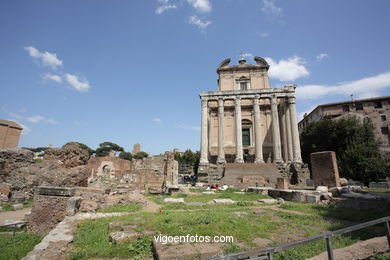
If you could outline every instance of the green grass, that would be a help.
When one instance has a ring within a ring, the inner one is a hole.
[[[363,188],[362,190],[366,192],[370,192],[383,193],[390,193],[390,189],[385,189],[369,188]]]
[[[386,253],[382,254],[379,254],[371,258],[371,260],[390,260],[390,253]]]
[[[0,234],[0,259],[14,260],[18,260],[25,256],[28,252],[32,250],[36,244],[37,244],[41,241],[43,237],[31,233],[21,232],[23,233],[18,233],[14,236],[6,234]]]
[[[332,218],[349,221],[362,222],[371,220],[383,217],[390,215],[390,209],[375,210],[369,209],[362,210],[353,208],[345,208],[329,206],[323,206],[314,204],[304,203],[300,203],[288,202],[280,206],[280,208],[293,210],[315,215],[317,216],[324,217]]]
[[[165,205],[164,200],[166,198],[184,198],[185,203],[206,203],[214,199],[230,199],[234,201],[240,201],[253,202],[259,199],[272,198],[267,195],[263,195],[251,192],[243,194],[238,194],[234,193],[235,190],[229,189],[225,191],[216,191],[215,194],[205,194],[195,195],[189,196],[185,194],[176,194],[171,196],[167,196],[155,195],[149,196],[149,199],[160,205]]]
[[[12,205],[16,204],[20,204],[19,203],[15,203],[5,202],[0,205],[1,206],[3,211],[13,211],[12,206]],[[33,203],[33,202],[32,198],[31,200],[28,200],[23,203],[21,204],[23,204],[23,208],[31,208]]]
[[[100,213],[104,213],[121,212],[134,212],[140,210],[143,206],[142,204],[138,203],[131,203],[127,204],[123,204],[111,206],[103,209],[99,209],[98,212]]]

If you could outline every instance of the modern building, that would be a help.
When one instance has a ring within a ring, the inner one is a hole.
[[[296,116],[295,91],[296,85],[287,85],[282,88],[270,88],[268,73],[269,65],[263,58],[254,57],[255,64],[248,64],[245,59],[241,58],[238,65],[230,66],[230,59],[224,60],[217,69],[218,79],[218,91],[208,92],[202,92],[200,95],[202,106],[201,147],[201,154],[200,165],[232,163],[258,163],[271,162],[276,163],[291,162],[302,163]]]
[[[14,122],[6,120],[0,120],[0,149],[11,148],[13,148],[18,147],[20,136],[22,132],[23,128],[18,124]]]
[[[379,142],[381,151],[390,152],[390,137],[389,133],[390,121],[390,96],[384,96],[382,97],[354,100],[332,103],[324,104],[318,106],[308,114],[305,114],[303,119],[298,124],[300,133],[308,123],[319,120],[326,116],[329,116],[333,118],[339,118],[344,116],[351,115],[358,117],[364,122],[371,121],[374,127],[374,133],[376,138]]]

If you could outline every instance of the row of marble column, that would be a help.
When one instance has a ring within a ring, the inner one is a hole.
[[[273,158],[274,163],[283,163],[283,157],[285,161],[300,163],[302,162],[296,113],[295,97],[286,97],[287,101],[280,108],[281,115],[279,119],[277,96],[270,96],[271,110],[271,123],[273,147]],[[255,96],[253,100],[254,124],[255,158],[255,163],[264,163],[263,156],[263,152],[261,138],[260,101],[260,96]],[[205,165],[209,164],[208,157],[208,123],[209,119],[208,106],[208,98],[202,98],[201,147],[201,153],[200,164]],[[236,154],[235,162],[239,163],[243,163],[242,123],[241,110],[241,100],[238,96],[235,100],[235,128]],[[224,140],[224,99],[219,97],[218,102],[218,154],[217,163],[225,163]],[[282,151],[281,139],[283,139],[283,149]]]

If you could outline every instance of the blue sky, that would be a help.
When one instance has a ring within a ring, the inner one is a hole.
[[[199,150],[200,103],[198,93],[217,90],[217,66],[224,58],[231,58],[235,65],[242,52],[249,62],[253,55],[266,58],[271,66],[269,73],[271,85],[277,87],[292,83],[297,84],[297,108],[299,116],[322,103],[349,100],[352,93],[357,98],[390,95],[390,1],[336,0],[320,1],[304,0],[137,0],[30,1],[6,0],[0,2],[0,119],[15,120],[26,127],[19,146],[35,147],[51,145],[58,147],[69,141],[78,141],[95,148],[103,141],[115,142],[130,152],[134,143],[140,143],[142,150],[156,154],[175,148]]]

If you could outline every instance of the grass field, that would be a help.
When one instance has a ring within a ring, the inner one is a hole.
[[[13,203],[5,202],[0,205],[1,206],[3,211],[13,211],[12,206],[12,205],[17,204],[19,203]],[[32,206],[33,201],[31,200],[29,200],[23,203],[21,204],[23,204],[23,208],[31,208]]]
[[[19,232],[14,236],[11,234],[0,234],[0,259],[14,260],[18,260],[25,256],[28,252],[32,250],[36,244],[37,244],[42,240],[42,236],[40,236],[25,232]]]
[[[146,236],[136,241],[129,243],[117,244],[110,241],[109,236],[108,224],[112,222],[122,222],[127,225],[136,226],[138,230],[154,231],[156,235],[161,234],[174,236],[187,235],[219,236],[223,235],[235,237],[233,243],[224,245],[224,253],[228,253],[257,248],[256,238],[268,239],[272,247],[316,235],[384,216],[390,215],[389,211],[359,210],[329,207],[303,203],[295,203],[289,202],[283,205],[261,206],[253,202],[259,198],[267,197],[255,193],[247,194],[237,194],[232,191],[220,191],[215,194],[188,195],[178,194],[170,197],[183,197],[186,202],[206,202],[214,198],[230,198],[240,203],[231,205],[220,205],[190,206],[182,204],[164,204],[163,199],[168,196],[148,196],[148,198],[162,206],[160,213],[150,213],[142,212],[125,216],[84,221],[80,223],[74,238],[74,249],[71,253],[71,259],[84,259],[106,257],[132,257],[139,258],[151,256],[151,236]],[[325,241],[319,241],[291,249],[274,255],[274,259],[303,259],[317,255],[326,250]],[[367,229],[345,235],[332,237],[332,243],[333,248],[345,247],[358,241],[384,234],[383,226]]]

